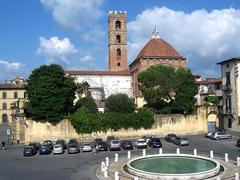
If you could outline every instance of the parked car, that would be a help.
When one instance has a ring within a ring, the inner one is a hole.
[[[41,144],[44,145],[48,145],[51,150],[53,150],[53,142],[50,140],[46,140]]]
[[[188,138],[184,137],[176,137],[173,142],[174,144],[182,146],[186,146],[189,145],[189,141]]]
[[[210,138],[213,133],[218,132],[224,132],[224,130],[210,130],[212,131],[208,131],[205,135],[206,138]]]
[[[96,147],[96,146],[99,142],[103,142],[104,141],[100,138],[96,138],[98,139],[94,139],[93,144],[94,147]]]
[[[109,144],[109,148],[110,152],[112,150],[121,150],[121,145],[120,141],[116,140],[110,140]]]
[[[215,140],[226,139],[231,139],[232,137],[232,136],[224,132],[220,132],[218,131],[214,133],[213,133],[210,138]]]
[[[162,146],[162,144],[160,138],[152,138],[148,141],[150,142],[148,143],[150,147],[155,148],[161,148]]]
[[[147,148],[147,143],[145,139],[139,139],[135,142],[134,146],[135,144],[135,147],[139,149],[140,148]]]
[[[44,144],[46,145],[41,145],[40,149],[39,150],[39,155],[51,154],[52,151],[50,147],[48,146],[50,145]]]
[[[93,150],[93,145],[90,143],[83,143],[82,146],[82,152],[92,152]]]
[[[106,142],[109,148],[110,144],[110,141],[115,140],[116,140],[115,136],[107,136],[106,141]]]
[[[121,142],[121,145],[122,149],[126,150],[129,149],[133,149],[133,145],[131,141],[127,140],[125,140]]]
[[[64,149],[67,149],[67,146],[65,140],[61,139],[58,139],[55,144],[61,144]]]
[[[80,149],[78,144],[74,143],[70,144],[68,144],[68,154],[75,154],[80,152]]]
[[[152,136],[142,136],[141,139],[144,139],[147,143],[147,145],[152,138]]]
[[[237,141],[236,146],[239,147],[240,147],[240,137]]]
[[[103,142],[98,142],[96,143],[96,147],[97,147],[99,151],[107,151],[108,150],[107,145],[106,143],[102,141]]]
[[[71,144],[78,144],[77,140],[75,139],[71,139],[68,141],[68,145]]]
[[[32,146],[33,147],[35,152],[37,153],[39,151],[40,145],[40,144],[35,142],[31,142],[27,145],[30,146]]]
[[[35,151],[33,146],[27,146],[25,147],[24,147],[23,151],[23,155],[24,157],[29,156],[34,156],[36,153],[36,151]]]
[[[168,134],[165,136],[165,140],[168,142],[173,142],[176,138],[177,137],[176,134]]]
[[[64,146],[63,148],[62,144],[55,144],[53,147],[53,154],[63,154],[64,152]]]

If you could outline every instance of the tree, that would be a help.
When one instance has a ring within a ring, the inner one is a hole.
[[[125,94],[115,94],[117,95],[112,95],[107,98],[105,105],[105,111],[108,112],[114,112],[125,113],[129,113],[134,112],[135,108],[134,102]]]
[[[152,108],[155,112],[164,114],[177,113],[189,114],[189,113],[193,112],[196,101],[194,96],[198,93],[197,88],[194,77],[189,69],[183,68],[179,68],[176,70],[172,67],[160,65],[161,66],[153,66],[144,71],[139,74],[138,79],[139,83],[139,87],[143,94],[144,98],[147,102],[147,107]]]
[[[75,97],[76,86],[73,80],[73,78],[64,76],[64,71],[61,66],[54,64],[49,65],[43,65],[38,68],[34,69],[32,73],[27,80],[28,84],[27,86],[27,90],[29,101],[27,109],[28,112],[32,118],[32,119],[37,120],[50,121],[48,122],[54,123],[60,121],[64,116],[73,111],[73,101]]]
[[[75,111],[81,111],[82,108],[84,108],[86,112],[95,113],[99,112],[98,111],[97,105],[96,104],[94,100],[91,96],[88,96],[84,97],[78,100],[75,105]]]
[[[215,96],[206,96],[204,99],[205,102],[209,104],[209,103],[214,105],[218,105],[221,100],[221,97]]]
[[[91,95],[88,89],[90,86],[87,82],[81,82],[83,83],[78,83],[77,86],[77,90],[76,91],[79,98],[82,98],[83,94],[84,95],[88,96]]]

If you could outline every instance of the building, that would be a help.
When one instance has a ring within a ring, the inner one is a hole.
[[[139,53],[135,59],[129,66],[130,71],[133,77],[133,90],[137,106],[142,107],[145,103],[143,96],[138,86],[138,75],[141,71],[145,70],[151,66],[156,65],[164,65],[171,66],[175,68],[184,67],[186,67],[186,58],[182,57],[177,51],[177,50],[164,40],[160,38],[156,28],[155,28],[152,34],[152,37]]]
[[[240,57],[234,57],[230,59],[228,59],[218,63],[221,67],[222,82],[223,98],[223,105],[222,120],[223,128],[232,131],[236,132],[240,132],[240,78],[239,74],[240,68]]]
[[[14,80],[11,84],[0,84],[0,115],[1,119],[0,124],[0,134],[1,140],[7,141],[6,140],[6,135],[10,135],[11,133],[11,137],[14,137],[14,140],[20,140],[22,135],[21,133],[25,132],[20,130],[22,129],[21,124],[23,124],[25,116],[24,115],[24,106],[26,99],[26,93],[25,86],[22,84],[18,84],[18,86]]]

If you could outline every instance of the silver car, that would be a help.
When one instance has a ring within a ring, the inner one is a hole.
[[[93,150],[93,145],[90,143],[83,143],[82,146],[82,152],[92,152]]]
[[[53,154],[63,154],[64,153],[64,149],[62,145],[60,144],[55,144],[53,147]]]
[[[215,140],[226,139],[231,139],[232,137],[232,136],[223,132],[216,132],[212,134],[210,138]]]
[[[173,142],[173,143],[181,146],[185,146],[189,145],[189,141],[188,138],[184,137],[176,137],[176,138]]]
[[[134,143],[135,147],[139,149],[140,148],[147,148],[147,143],[145,139],[139,139]]]
[[[109,148],[110,152],[112,150],[121,150],[121,145],[120,141],[116,140],[111,140],[109,143]]]

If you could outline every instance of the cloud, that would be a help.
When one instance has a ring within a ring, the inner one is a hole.
[[[128,23],[129,41],[128,45],[129,51],[129,58],[131,63],[141,49],[151,37],[151,33],[155,24],[159,29],[160,37],[168,42],[176,48],[183,56],[188,58],[188,64],[195,74],[196,73],[203,74],[204,76],[213,75],[220,75],[219,68],[215,63],[233,56],[239,56],[240,48],[240,38],[239,34],[240,24],[240,10],[231,8],[230,9],[214,10],[210,12],[203,9],[194,11],[190,13],[186,13],[182,11],[177,11],[164,7],[155,7],[151,9],[147,9],[142,12],[132,21]]]
[[[77,31],[86,26],[92,24],[101,18],[103,14],[103,10],[102,6],[103,4],[103,0],[41,0],[42,5],[49,10],[50,10],[55,21],[60,25],[66,28],[74,30],[78,30]]]
[[[92,55],[88,54],[80,58],[80,62],[87,63],[87,64],[92,63],[92,61],[96,60],[94,59],[96,58],[92,57]]]
[[[0,82],[3,82],[5,80],[9,80],[15,78],[17,76],[26,76],[29,71],[29,70],[25,68],[25,65],[20,63],[21,62],[10,62],[7,60],[0,60],[0,70],[1,68],[0,75]]]
[[[62,39],[62,40],[55,36],[56,37],[52,37],[49,39],[47,39],[43,37],[40,37],[40,46],[37,50],[36,52],[37,54],[45,56],[47,64],[56,63],[60,64],[64,66],[72,64],[71,63],[71,59],[73,56],[77,51],[77,50],[67,37]]]

